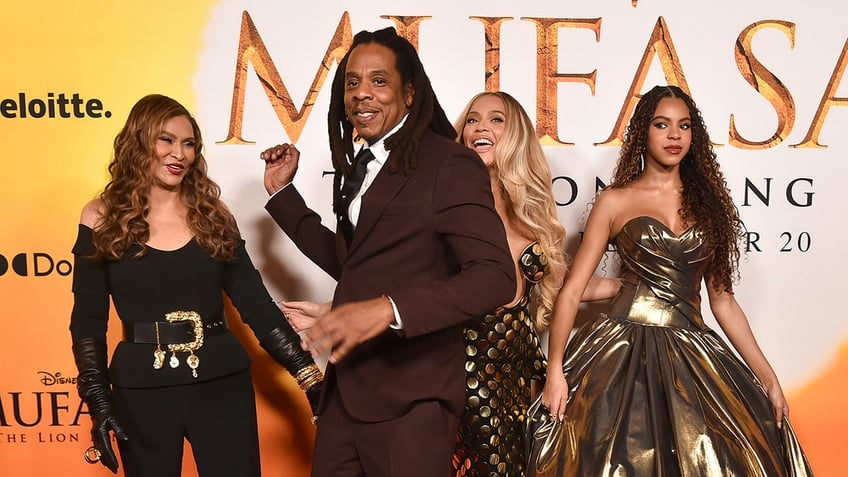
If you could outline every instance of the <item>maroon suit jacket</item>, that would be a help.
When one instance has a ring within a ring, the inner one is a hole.
[[[279,192],[265,205],[269,213],[304,254],[337,280],[333,306],[388,295],[397,305],[404,327],[400,333],[390,330],[360,345],[336,365],[329,365],[324,393],[336,385],[347,411],[360,421],[375,422],[397,418],[408,412],[417,401],[440,400],[458,417],[464,410],[465,384],[463,322],[511,301],[516,289],[515,272],[502,223],[494,208],[488,171],[474,151],[428,130],[421,141],[417,166],[410,174],[392,173],[387,162],[364,195],[359,218],[349,248],[343,236],[323,226],[318,215],[308,208],[293,184]]]

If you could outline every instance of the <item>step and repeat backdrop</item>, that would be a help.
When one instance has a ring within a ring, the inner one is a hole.
[[[298,252],[266,215],[260,150],[280,142],[294,142],[303,154],[296,182],[310,204],[332,225],[330,164],[326,120],[332,74],[356,31],[394,26],[417,47],[445,111],[454,119],[473,93],[503,89],[520,100],[534,120],[552,169],[560,217],[569,232],[568,251],[576,250],[588,205],[599,187],[608,181],[629,115],[639,94],[656,84],[675,83],[690,92],[702,110],[728,182],[748,230],[737,295],[764,350],[781,379],[791,405],[791,418],[818,476],[841,476],[848,433],[848,325],[843,304],[848,195],[848,88],[843,77],[848,61],[847,7],[832,1],[751,0],[678,3],[665,0],[554,1],[473,3],[411,0],[285,2],[229,0],[114,2],[84,0],[76,2],[3,0],[0,30],[0,182],[0,474],[10,476],[107,475],[105,468],[85,464],[82,453],[90,444],[90,419],[76,393],[68,323],[71,306],[72,247],[82,206],[103,188],[113,140],[135,101],[150,92],[170,95],[191,109],[202,127],[210,170],[237,219],[252,256],[275,299],[329,300],[334,283]],[[264,475],[308,476],[314,436],[306,401],[292,379],[265,355],[231,309],[231,325],[254,359]],[[112,347],[121,338],[116,316],[108,333]],[[598,273],[615,274],[615,263],[610,259]],[[197,475],[188,456],[184,476]]]

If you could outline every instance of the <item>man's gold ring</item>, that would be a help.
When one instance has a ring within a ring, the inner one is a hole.
[[[98,449],[93,446],[89,446],[84,453],[84,457],[87,463],[93,464],[97,463],[101,457],[101,453]]]

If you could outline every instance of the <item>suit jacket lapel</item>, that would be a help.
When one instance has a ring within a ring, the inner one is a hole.
[[[343,263],[348,255],[349,249],[347,242],[342,232],[338,228],[338,223],[335,238],[337,255],[341,263]]]
[[[400,190],[410,177],[400,171],[393,174],[388,164],[385,164],[363,197],[359,218],[355,227],[348,253],[353,252],[374,226],[388,204]]]

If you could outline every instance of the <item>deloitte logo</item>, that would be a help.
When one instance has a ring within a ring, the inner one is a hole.
[[[68,276],[72,271],[72,265],[69,260],[61,259],[56,259],[46,253],[38,252],[31,253],[19,253],[15,255],[9,261],[5,255],[0,254],[0,276],[4,276],[10,270],[19,276],[26,277],[43,277],[55,274],[62,276]]]

